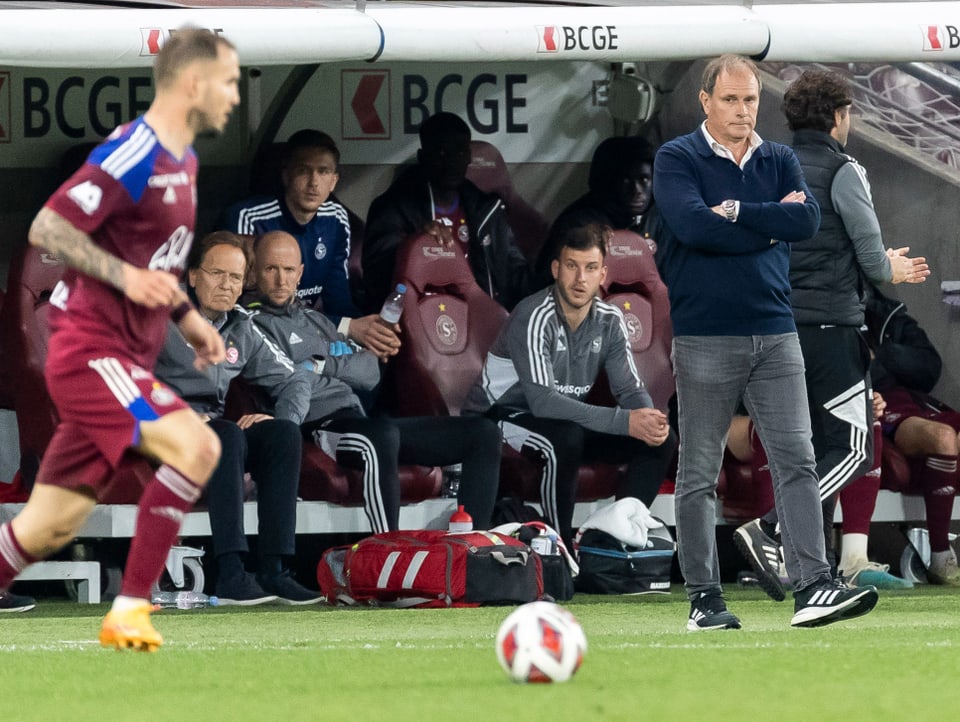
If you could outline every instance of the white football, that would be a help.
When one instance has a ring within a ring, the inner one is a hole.
[[[515,682],[562,682],[571,678],[580,666],[587,649],[587,642],[582,628],[572,613],[556,604],[543,600],[522,605],[512,612],[500,626],[496,639],[496,654],[502,668]]]

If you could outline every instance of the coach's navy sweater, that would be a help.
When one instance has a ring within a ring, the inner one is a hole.
[[[789,147],[764,140],[743,168],[713,152],[699,129],[664,144],[655,158],[654,194],[666,226],[658,241],[657,261],[669,292],[674,335],[732,336],[777,334],[796,331],[790,304],[789,264],[790,242],[806,240],[817,232],[821,211],[805,183],[798,160]],[[709,209],[727,199],[740,200],[738,220],[732,223]],[[779,203],[788,193],[799,190],[807,195],[805,203]]]

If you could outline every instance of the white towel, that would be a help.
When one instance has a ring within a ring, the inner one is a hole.
[[[626,497],[596,511],[581,525],[577,538],[587,529],[595,529],[606,532],[625,544],[642,549],[648,546],[648,530],[664,527],[664,523],[652,516],[646,505],[636,498]]]

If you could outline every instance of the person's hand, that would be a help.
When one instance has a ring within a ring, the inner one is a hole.
[[[806,194],[802,191],[792,191],[782,198],[780,202],[783,203],[804,203],[806,199]]]
[[[259,413],[254,413],[252,414],[247,414],[241,417],[237,421],[237,426],[242,429],[247,429],[259,422],[274,418],[270,415]]]
[[[452,229],[439,221],[432,220],[423,228],[423,232],[435,238],[438,244],[447,248],[452,247],[454,241]]]
[[[887,249],[886,253],[889,259],[893,273],[892,284],[904,283],[923,283],[931,273],[925,257],[908,257],[909,247],[902,247],[897,249]]]
[[[348,328],[348,334],[350,338],[369,350],[381,359],[385,360],[397,354],[401,345],[399,336],[400,330],[399,324],[387,324],[377,313],[362,317],[351,319]]]
[[[126,263],[123,268],[123,292],[131,300],[150,309],[175,305],[176,301],[182,294],[177,277],[166,271],[140,268]]]
[[[874,391],[872,398],[872,405],[874,420],[879,420],[882,416],[886,407],[886,402],[878,392]]]
[[[226,353],[223,340],[216,328],[206,321],[196,309],[191,309],[180,321],[178,325],[181,332],[196,354],[193,365],[198,371],[202,371],[210,365],[222,362],[225,358]]]
[[[642,441],[651,446],[658,446],[663,444],[669,436],[670,429],[666,415],[653,407],[630,410],[629,435]]]

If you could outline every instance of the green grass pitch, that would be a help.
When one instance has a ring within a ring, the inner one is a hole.
[[[635,597],[578,596],[566,606],[580,619],[590,645],[582,668],[568,684],[520,685],[510,682],[497,665],[492,643],[499,625],[512,608],[422,610],[262,607],[160,612],[153,618],[166,643],[155,655],[103,650],[94,642],[105,607],[45,601],[29,613],[0,615],[0,691],[7,720],[386,720],[523,720],[548,722],[614,720],[956,720],[960,661],[960,591],[929,588],[883,593],[875,612],[862,618],[817,629],[790,629],[792,602],[773,603],[759,591],[731,588],[727,594],[729,606],[743,620],[744,630],[704,633],[685,632],[688,605],[679,586],[670,595]]]

